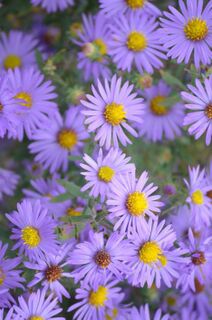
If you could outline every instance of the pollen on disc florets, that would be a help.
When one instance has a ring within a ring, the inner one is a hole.
[[[184,31],[186,38],[192,41],[199,41],[204,40],[208,33],[208,28],[207,23],[205,20],[198,18],[191,18],[187,23],[184,28]]]
[[[111,167],[107,166],[104,166],[100,167],[100,168],[98,172],[98,178],[103,181],[107,183],[111,181],[115,174],[115,172]]]
[[[145,0],[126,0],[127,5],[132,9],[136,9],[143,8],[144,4],[145,4]]]
[[[165,100],[165,97],[163,96],[157,96],[153,98],[150,103],[150,108],[153,113],[158,116],[162,116],[167,114],[168,112],[168,110],[166,106],[164,105],[163,104]]]
[[[160,247],[156,242],[150,241],[151,242],[147,242],[142,245],[139,251],[139,255],[140,261],[146,264],[150,264],[155,263],[159,261],[163,267],[164,266],[167,264],[167,260],[162,251]]]
[[[134,216],[139,216],[143,214],[146,209],[148,209],[148,201],[144,193],[137,191],[136,192],[129,194],[126,201],[126,207],[130,214]]]
[[[37,229],[31,226],[26,226],[28,227],[23,228],[21,232],[21,237],[24,243],[25,244],[30,248],[34,248],[38,246],[41,240],[39,232]]]
[[[109,254],[109,252],[108,254],[105,250],[101,250],[97,252],[94,258],[96,264],[101,267],[104,268],[108,267],[111,262],[111,258]]]
[[[25,107],[30,108],[32,107],[32,98],[30,94],[26,92],[18,92],[20,93],[16,94],[15,98],[18,99],[20,99],[20,103],[19,101],[20,105],[21,105]]]
[[[197,205],[202,205],[204,202],[204,196],[201,190],[197,190],[193,192],[191,196],[192,202]]]
[[[55,265],[56,266],[50,266],[46,269],[45,274],[46,279],[50,282],[56,281],[57,280],[61,278],[62,270],[59,266]]]
[[[144,50],[147,46],[147,40],[144,34],[141,33],[136,31],[132,31],[128,36],[127,41],[127,45],[128,49],[133,51],[135,52],[139,52]]]
[[[58,135],[58,142],[62,148],[70,150],[76,145],[78,140],[76,132],[75,132],[72,130],[66,129],[64,129],[60,131]]]
[[[21,59],[19,56],[11,54],[12,55],[8,55],[4,60],[3,64],[5,69],[14,69],[20,67],[21,67],[22,64]]]
[[[97,308],[100,307],[104,307],[106,302],[108,298],[108,289],[106,287],[100,286],[99,286],[97,290],[98,291],[91,291],[89,297],[89,303],[93,306]]]
[[[39,316],[32,316],[28,319],[31,320],[45,320],[43,317]]]
[[[205,257],[204,252],[200,251],[198,251],[194,253],[191,258],[192,259],[192,263],[195,265],[201,265],[205,263],[206,262],[206,258]]]
[[[115,126],[120,125],[124,120],[125,122],[126,114],[126,110],[125,112],[124,107],[122,104],[118,104],[114,102],[110,103],[112,104],[107,104],[105,108],[104,115],[104,117],[106,121],[107,122],[113,126]]]
[[[207,119],[212,119],[212,103],[208,105],[205,109],[205,115],[209,118]]]

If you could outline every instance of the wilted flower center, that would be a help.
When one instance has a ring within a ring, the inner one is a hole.
[[[118,314],[118,311],[115,307],[112,311],[112,315],[111,316],[107,314],[106,315],[106,320],[112,320],[116,319],[116,318]]]
[[[212,190],[210,190],[206,193],[207,197],[209,197],[211,200],[212,198]]]
[[[203,194],[201,190],[197,190],[193,192],[191,196],[192,202],[197,205],[202,205],[204,202],[204,198]]]
[[[57,280],[61,278],[62,269],[58,266],[54,265],[56,266],[50,266],[50,267],[46,269],[45,274],[46,279],[50,282],[56,281]]]
[[[176,305],[176,298],[171,296],[168,296],[166,300],[168,305],[172,307]]]
[[[210,104],[206,107],[205,111],[205,115],[210,119],[212,119],[212,104]]]
[[[94,258],[96,264],[101,267],[104,268],[108,267],[111,262],[111,258],[109,254],[105,251],[103,250],[101,250],[97,252]]]
[[[0,103],[0,113],[3,109],[3,106],[1,102]]]
[[[93,41],[94,42],[89,42],[84,45],[83,47],[83,51],[86,57],[90,58],[91,60],[98,61],[102,61],[103,55],[104,57],[107,53],[107,46],[104,41],[100,38],[98,38]]]
[[[126,201],[126,205],[127,209],[130,213],[131,214],[135,216],[139,216],[143,214],[146,209],[148,209],[148,201],[144,193],[143,193],[136,191],[136,192],[129,194]]]
[[[98,178],[103,181],[107,183],[111,181],[114,176],[115,172],[113,169],[108,166],[104,166],[100,167],[100,168],[98,172]]]
[[[104,112],[104,116],[106,121],[110,124],[114,126],[118,125],[125,120],[126,114],[125,109],[124,111],[124,107],[122,104],[118,104],[113,102],[113,103],[107,105]]]
[[[133,51],[138,52],[144,50],[147,46],[147,40],[144,34],[140,33],[136,31],[132,31],[129,35],[127,39],[127,45],[128,49]]]
[[[14,97],[21,100],[20,105],[30,108],[32,107],[32,99],[31,95],[25,92],[21,92],[19,93]]]
[[[89,299],[89,303],[93,306],[98,307],[96,308],[105,306],[105,303],[108,298],[108,291],[106,287],[100,286],[99,287],[97,290],[98,291],[91,291],[90,294]]]
[[[206,261],[205,257],[204,252],[200,251],[196,251],[198,252],[193,253],[192,257],[191,260],[192,258],[192,263],[195,265],[200,265],[205,263]]]
[[[43,317],[39,316],[33,316],[28,319],[30,320],[45,320]]]
[[[66,129],[64,129],[60,131],[58,135],[58,141],[61,146],[66,149],[70,150],[76,145],[77,141],[78,140],[77,135],[74,131]]]
[[[39,233],[39,232],[36,228],[29,226],[28,226],[23,229],[22,229],[21,233],[22,233],[21,237],[24,243],[25,244],[29,246],[27,247],[33,248],[37,247],[39,244],[41,240]]]
[[[208,33],[208,27],[206,21],[202,19],[198,18],[192,18],[194,19],[190,19],[184,28],[184,32],[187,38],[188,39],[194,41],[199,41],[205,39]]]
[[[72,217],[81,216],[82,212],[73,208],[68,208],[67,211],[67,215]]]
[[[195,287],[195,293],[200,293],[204,291],[205,286],[199,282],[199,280],[195,277],[194,281]]]
[[[168,110],[166,106],[164,105],[163,104],[165,100],[165,97],[163,96],[157,96],[153,98],[150,103],[150,107],[152,112],[156,115],[160,116],[164,115],[168,113]]]
[[[2,269],[0,267],[0,286],[4,283],[5,275]]]
[[[143,7],[145,2],[145,0],[126,0],[127,5],[132,9],[138,9]]]
[[[21,67],[22,61],[21,63],[21,58],[19,56],[11,54],[12,55],[9,55],[5,58],[3,63],[6,70],[7,69],[13,69],[19,67]]]
[[[167,262],[167,260],[162,251],[159,245],[155,242],[147,242],[140,248],[139,252],[139,256],[140,260],[141,261],[146,264],[149,264],[154,263],[158,261],[160,261],[160,262],[162,266],[166,266]]]

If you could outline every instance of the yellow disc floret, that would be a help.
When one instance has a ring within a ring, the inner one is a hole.
[[[4,283],[5,275],[2,269],[0,267],[0,286]]]
[[[128,49],[133,51],[135,52],[139,52],[144,50],[147,46],[147,40],[144,34],[141,33],[136,31],[132,31],[128,36],[127,41],[127,45]]]
[[[14,69],[18,67],[21,67],[21,60],[19,56],[11,54],[12,55],[8,55],[4,60],[3,64],[5,69]]]
[[[107,166],[104,166],[100,167],[100,168],[98,172],[98,178],[102,181],[107,182],[105,183],[111,182],[111,181],[114,176],[115,172],[111,167]]]
[[[167,260],[165,256],[164,256],[160,247],[156,242],[150,242],[152,241],[144,243],[142,246],[139,251],[139,255],[140,261],[146,264],[151,264],[160,261],[161,265],[164,266],[167,264]]]
[[[19,92],[15,97],[16,99],[20,99],[22,101],[18,102],[21,103],[19,104],[28,108],[31,108],[32,106],[32,99],[31,95],[25,92]]]
[[[129,194],[126,201],[126,207],[130,214],[134,216],[139,216],[143,214],[144,214],[145,210],[148,209],[148,201],[144,193],[143,193],[136,191],[136,192]]]
[[[204,40],[208,33],[208,27],[206,21],[202,19],[198,18],[193,18],[188,21],[184,28],[184,31],[186,38],[192,41],[199,41]]]
[[[67,215],[71,217],[75,217],[83,215],[82,214],[82,212],[73,208],[68,208],[67,211]]]
[[[93,41],[93,44],[97,46],[99,53],[103,56],[107,54],[107,46],[104,41],[100,38],[97,38],[97,39]]]
[[[108,320],[112,320],[116,319],[116,318],[118,315],[118,311],[115,307],[112,311],[112,315],[106,314],[106,315],[105,319]]]
[[[34,248],[38,246],[41,240],[39,232],[37,229],[31,226],[26,226],[28,227],[23,228],[21,232],[21,237],[24,243],[25,244],[30,248]]]
[[[98,291],[91,291],[89,297],[89,303],[93,306],[97,308],[100,307],[104,307],[107,300],[108,295],[108,291],[106,287],[100,286],[99,286],[97,290]]]
[[[43,317],[39,316],[32,316],[28,319],[31,320],[45,320]]]
[[[76,132],[75,132],[72,130],[64,129],[60,131],[58,135],[58,142],[62,148],[70,150],[76,145],[78,140]]]
[[[132,9],[138,9],[143,7],[145,3],[145,0],[126,0],[127,5]]]
[[[113,103],[106,105],[105,112],[104,110],[104,115],[106,122],[114,126],[121,124],[124,120],[125,122],[126,113],[122,104],[118,104],[113,102]]]
[[[191,196],[192,202],[197,205],[202,205],[204,202],[204,198],[203,194],[201,190],[197,190],[193,192]]]
[[[166,106],[164,105],[163,104],[165,100],[165,97],[163,96],[157,96],[153,98],[150,103],[150,108],[152,112],[156,115],[161,116],[167,114],[168,110]]]

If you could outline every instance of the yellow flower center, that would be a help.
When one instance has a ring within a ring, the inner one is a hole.
[[[93,43],[96,47],[97,46],[99,53],[103,56],[107,54],[107,46],[102,39],[98,38],[97,39],[93,41]]]
[[[15,97],[16,99],[20,99],[21,100],[20,105],[30,108],[32,107],[32,99],[31,95],[25,92],[22,92],[18,93]]]
[[[174,307],[176,304],[176,298],[171,296],[168,296],[166,300],[167,300],[167,304],[172,307]]]
[[[186,36],[187,39],[194,41],[199,41],[205,39],[208,33],[208,27],[206,21],[199,18],[192,18],[194,19],[190,19],[184,28],[184,32]]]
[[[33,316],[28,319],[30,320],[45,320],[43,317],[39,316]]]
[[[113,103],[107,105],[104,112],[104,116],[106,121],[110,124],[114,126],[118,125],[124,121],[125,121],[126,113],[122,104],[118,104],[113,102]]]
[[[151,101],[150,106],[151,111],[156,115],[160,116],[164,115],[168,113],[168,109],[163,104],[164,100],[165,102],[165,97],[163,96],[158,96],[154,97]]]
[[[191,196],[192,202],[197,205],[202,205],[204,202],[204,198],[203,194],[201,190],[197,190],[193,192]]]
[[[73,217],[81,216],[82,212],[78,210],[76,210],[73,208],[68,208],[67,211],[67,215]]]
[[[14,69],[18,67],[21,67],[22,61],[21,63],[21,58],[19,56],[11,54],[12,55],[9,55],[5,58],[3,63],[6,70],[7,69]]]
[[[132,31],[129,35],[127,39],[127,45],[128,49],[133,51],[136,52],[143,51],[147,46],[147,40],[144,34],[141,33],[136,31]]]
[[[132,9],[138,9],[143,7],[145,3],[145,0],[126,0],[127,5]]]
[[[166,266],[167,262],[167,260],[165,256],[164,256],[160,247],[156,242],[147,242],[140,248],[139,253],[139,255],[140,261],[146,264],[151,264],[160,261],[160,262],[162,266]]]
[[[112,315],[111,316],[107,314],[106,315],[106,320],[112,320],[116,319],[116,318],[118,314],[118,311],[115,307],[112,311]]]
[[[64,129],[60,131],[58,135],[58,141],[61,147],[62,147],[69,150],[73,149],[73,148],[77,143],[78,140],[77,135],[74,131],[66,129]]]
[[[212,119],[212,103],[208,105],[205,110],[205,115],[209,118],[207,119]]]
[[[104,166],[100,167],[100,168],[98,172],[98,178],[103,181],[107,183],[111,181],[115,174],[115,171],[111,168],[108,166]]]
[[[21,233],[22,233],[21,237],[24,243],[25,244],[30,248],[34,248],[38,246],[41,240],[38,230],[36,228],[29,226],[28,226],[23,229],[22,229]]]
[[[0,286],[4,283],[5,275],[2,269],[0,267]]]
[[[100,286],[99,287],[97,290],[98,291],[91,291],[90,294],[89,299],[89,303],[93,306],[97,308],[100,307],[104,307],[105,305],[105,303],[108,298],[108,291],[106,287]]]
[[[148,201],[144,193],[143,193],[136,191],[136,192],[129,194],[126,201],[126,205],[127,209],[131,215],[135,216],[139,216],[143,214],[146,209],[148,209]]]

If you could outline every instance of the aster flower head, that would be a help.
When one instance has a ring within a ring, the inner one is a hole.
[[[108,239],[104,239],[104,233],[95,233],[92,231],[90,231],[88,240],[77,244],[70,256],[70,264],[75,266],[75,270],[71,273],[76,282],[83,279],[85,283],[89,283],[93,285],[93,286],[101,280],[113,275],[117,278],[121,280],[124,276],[127,270],[126,265],[123,263],[130,258],[130,248],[128,240],[124,240],[124,235],[121,235],[117,232],[111,234]]]
[[[66,9],[70,6],[73,6],[74,2],[74,0],[31,0],[32,5],[36,6],[40,5],[42,8],[46,9],[48,13],[50,13],[58,11],[62,11]]]
[[[8,219],[13,225],[11,239],[17,243],[13,246],[13,250],[19,249],[19,253],[23,253],[30,258],[30,260],[43,256],[43,253],[55,253],[57,249],[56,236],[54,233],[55,223],[53,219],[50,216],[47,210],[42,207],[40,201],[32,202],[29,200],[24,200],[23,202],[17,204],[17,210],[10,214],[6,215]]]
[[[66,112],[64,120],[59,113],[56,114],[51,118],[43,122],[40,126],[34,133],[32,138],[34,141],[29,145],[30,153],[37,154],[35,157],[35,161],[41,163],[45,169],[49,169],[50,173],[54,173],[61,168],[63,171],[67,171],[68,167],[68,155],[79,155],[83,146],[83,140],[87,139],[89,136],[84,126],[84,117],[78,112],[77,108],[71,108]]]
[[[133,85],[131,85],[127,82],[123,85],[121,85],[122,79],[115,76],[114,75],[110,82],[105,79],[104,85],[98,80],[97,89],[92,85],[92,91],[93,95],[86,95],[88,101],[81,101],[81,102],[85,108],[82,112],[86,116],[85,124],[88,125],[88,132],[96,132],[95,141],[99,142],[100,146],[109,149],[112,145],[116,148],[119,147],[119,142],[125,146],[131,142],[127,136],[125,131],[136,137],[137,137],[137,132],[132,126],[135,122],[142,123],[143,108],[142,99],[140,98],[136,98],[136,94],[132,93]]]
[[[2,200],[3,196],[4,195],[11,196],[13,195],[19,180],[19,176],[15,173],[9,170],[8,170],[1,168],[0,169],[0,201]]]
[[[145,89],[143,94],[145,99],[145,104],[146,110],[143,118],[144,120],[143,124],[140,127],[139,135],[143,136],[149,140],[154,142],[163,140],[163,138],[170,140],[172,140],[177,136],[181,136],[181,129],[184,115],[183,106],[181,103],[176,103],[170,107],[166,106],[166,98],[168,98],[171,93],[171,89],[165,82],[161,80],[158,84],[151,87],[152,88]]]
[[[123,298],[123,293],[121,293],[121,288],[115,287],[118,281],[114,280],[107,279],[107,280],[100,282],[97,288],[83,282],[81,282],[81,287],[76,290],[76,297],[75,295],[76,300],[80,300],[71,306],[67,311],[72,311],[78,309],[75,313],[73,319],[90,320],[94,320],[105,319],[108,310],[113,310],[115,305],[120,302]]]
[[[134,64],[139,73],[145,73],[143,72],[153,73],[154,69],[159,69],[164,66],[160,59],[166,59],[166,55],[162,52],[164,50],[159,41],[159,34],[157,30],[158,24],[155,20],[155,18],[148,15],[141,15],[138,13],[133,12],[128,15],[121,15],[116,17],[110,26],[111,32],[111,40],[109,43],[109,53],[112,57],[113,61],[119,69],[124,70],[131,71]]]
[[[99,150],[96,161],[86,154],[85,154],[83,158],[84,162],[79,165],[86,171],[80,172],[85,178],[87,182],[83,188],[82,187],[82,192],[86,191],[86,190],[91,188],[90,195],[96,198],[100,195],[102,202],[107,196],[110,190],[110,187],[116,177],[123,175],[128,172],[135,171],[135,165],[128,162],[132,159],[130,157],[126,157],[126,155],[120,151],[120,149],[111,148],[105,155],[102,149]]]
[[[104,15],[100,13],[94,16],[90,15],[83,15],[83,20],[82,31],[78,35],[78,39],[74,41],[78,46],[82,48],[82,51],[78,53],[78,69],[82,70],[86,81],[90,79],[97,79],[101,77],[109,78],[111,73],[108,67],[107,52],[108,54],[108,42],[110,33],[108,26],[108,22]]]
[[[147,185],[148,178],[148,174],[145,170],[137,180],[136,176],[135,171],[122,176],[121,176],[112,183],[111,188],[111,192],[109,193],[107,202],[109,213],[110,211],[109,219],[115,222],[114,230],[120,229],[122,233],[128,232],[129,234],[132,230],[136,231],[138,227],[142,225],[145,219],[145,216],[148,216],[152,219],[157,219],[155,214],[160,212],[160,208],[163,204],[159,201],[160,197],[159,195],[151,195],[159,188],[151,183]]]
[[[56,98],[57,94],[54,92],[55,88],[50,81],[44,81],[44,76],[37,70],[32,67],[30,67],[23,70],[17,69],[8,71],[9,89],[19,107],[20,108],[16,112],[21,120],[17,133],[19,140],[23,140],[24,130],[29,138],[33,137],[32,136],[32,132],[39,126],[40,122],[44,121],[46,117],[55,114],[57,110],[57,104],[51,100]]]
[[[71,277],[70,273],[64,269],[68,264],[68,253],[72,250],[74,241],[65,243],[60,246],[57,254],[53,255],[54,254],[45,254],[44,258],[39,258],[34,262],[25,262],[25,266],[30,269],[37,271],[33,280],[28,283],[28,286],[31,287],[35,286],[37,283],[41,282],[45,290],[51,289],[49,290],[56,295],[61,303],[62,301],[62,296],[65,296],[66,298],[70,298],[70,294],[61,283],[61,278],[69,278]]]
[[[55,299],[53,294],[50,294],[47,298],[46,296],[46,292],[43,288],[42,290],[37,290],[37,292],[31,293],[28,298],[29,299],[25,299],[22,295],[18,299],[18,306],[14,305],[14,310],[18,317],[19,317],[23,320],[44,320],[42,319],[49,320],[65,320],[65,318],[63,317],[58,317],[58,314],[63,310],[57,306],[58,301],[56,297]]]
[[[161,309],[158,309],[155,313],[153,317],[150,316],[149,305],[147,304],[143,306],[142,306],[138,309],[135,307],[132,308],[131,313],[131,318],[134,320],[151,320],[149,319],[156,320],[169,320],[170,318],[170,316],[168,314],[164,315],[162,315],[162,313]]]
[[[100,4],[100,9],[106,14],[110,17],[120,13],[125,13],[138,12],[139,14],[147,13],[145,14],[157,16],[160,15],[160,10],[155,6],[151,3],[151,0],[114,0],[99,0]]]
[[[203,10],[204,0],[186,0],[185,2],[182,0],[178,0],[180,11],[176,10],[174,6],[169,6],[170,12],[164,12],[164,18],[161,18],[161,41],[167,51],[167,56],[173,59],[177,59],[177,63],[185,62],[187,65],[192,57],[196,68],[199,68],[201,63],[207,65],[211,63],[211,57],[212,35],[211,2],[210,0]]]
[[[188,190],[189,195],[187,199],[187,201],[189,205],[192,218],[194,222],[194,226],[210,226],[212,217],[211,204],[210,199],[207,195],[207,192],[211,190],[212,189],[211,185],[207,184],[205,175],[205,171],[204,168],[201,172],[199,165],[198,167],[189,168],[189,181],[185,179],[184,180],[185,183]]]
[[[7,69],[5,70],[19,68],[36,65],[35,50],[38,44],[38,42],[32,35],[24,33],[20,31],[11,31],[8,35],[5,33],[1,33],[0,42],[0,68]]]
[[[14,315],[13,312],[13,308],[11,308],[7,313],[7,315],[4,311],[4,309],[1,310],[0,308],[0,320],[20,320],[20,319],[17,315],[15,319],[13,316]]]
[[[196,86],[188,85],[189,92],[182,92],[181,95],[185,103],[185,108],[189,111],[184,119],[184,125],[189,126],[188,130],[189,134],[194,136],[198,140],[205,132],[206,136],[205,141],[206,141],[206,145],[210,145],[211,141],[212,133],[212,75],[205,79],[203,85],[198,78],[197,80],[196,78],[195,85]]]
[[[175,250],[174,243],[176,239],[176,235],[171,225],[165,226],[165,220],[161,221],[160,223],[156,220],[149,219],[148,223],[144,220],[143,226],[139,225],[138,231],[134,231],[128,236],[134,250],[134,256],[129,261],[127,265],[131,271],[131,273],[128,278],[128,282],[134,286],[143,287],[146,283],[149,288],[155,283],[155,284],[158,289],[161,285],[162,280],[167,287],[171,287],[173,280],[178,277],[179,263],[186,263],[186,258],[180,256],[186,252],[186,251],[179,248]]]
[[[1,289],[0,287],[0,308],[11,308],[16,302],[11,294],[8,289]]]

